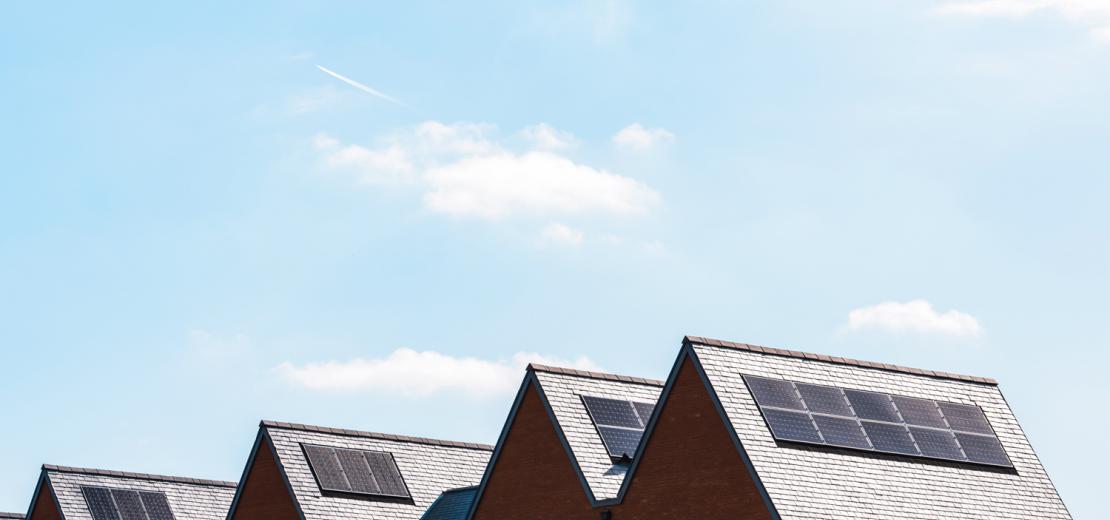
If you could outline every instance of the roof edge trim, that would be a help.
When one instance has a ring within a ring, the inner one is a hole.
[[[44,464],[42,470],[48,472],[68,473],[134,479],[157,481],[195,485],[235,488],[238,484],[234,482],[161,475],[87,468],[74,467]]]
[[[991,378],[928,370],[876,362],[790,350],[727,341],[695,336],[686,336],[683,343],[714,347],[727,348],[757,353],[844,365],[854,366],[927,377],[953,380],[965,382],[998,386],[998,382]]]
[[[403,442],[488,451],[492,451],[495,447],[485,444],[435,439],[364,431],[335,428],[267,420],[262,420],[259,427],[293,430],[374,439],[381,440]]]
[[[530,363],[527,368],[528,371],[543,372],[597,379],[628,383],[647,385],[661,387],[665,386],[665,381],[646,378],[583,370]]]

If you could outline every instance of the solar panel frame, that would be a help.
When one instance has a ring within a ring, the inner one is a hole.
[[[139,495],[148,516],[149,520],[175,520],[173,513],[166,496],[164,492],[140,491]]]
[[[120,520],[120,516],[111,494],[111,489],[105,487],[95,486],[81,486],[81,491],[93,520]]]
[[[411,494],[392,453],[366,450],[363,454],[381,490],[378,495],[397,498],[411,498]]]
[[[1014,469],[1013,463],[980,407],[972,404],[955,403],[862,390],[842,388],[741,374],[773,437],[782,442],[834,447],[850,450],[956,462],[974,465],[987,465]],[[837,395],[832,389],[840,390],[849,404],[847,411],[829,398]],[[786,384],[800,397],[800,411],[790,399]],[[852,432],[851,424],[858,424],[867,445]],[[802,420],[803,415],[812,422],[816,436]],[[761,401],[760,396],[768,396],[767,388],[772,388],[772,398]],[[948,415],[956,417],[955,424],[951,424]],[[968,447],[963,446],[965,435]]]
[[[310,468],[321,490],[325,491],[346,492],[352,492],[352,488],[344,472],[334,447],[309,444],[301,444]]]
[[[411,494],[392,453],[380,451],[316,445],[302,442],[302,448],[312,471],[322,492],[329,492],[371,497],[402,499],[412,499]],[[317,462],[336,463],[336,467],[317,467]],[[325,475],[334,486],[328,487],[321,479],[321,475]],[[344,487],[338,487],[337,475],[342,475]],[[315,462],[313,453],[317,458]]]
[[[614,462],[623,463],[631,460],[638,448],[656,404],[652,403],[581,394],[580,398],[608,454]]]

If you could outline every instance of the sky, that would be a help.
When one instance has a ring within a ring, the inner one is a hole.
[[[881,0],[647,3],[597,0],[564,2],[368,3],[350,2],[12,3],[0,19],[0,477],[0,510],[25,511],[43,462],[238,481],[261,418],[492,444],[529,360],[663,379],[687,334],[996,378],[1075,518],[1110,517],[1104,492],[1106,452],[1110,302],[1110,0]]]

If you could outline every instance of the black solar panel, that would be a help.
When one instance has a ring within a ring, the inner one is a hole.
[[[799,412],[782,410],[766,409],[764,415],[776,437],[785,440],[791,440],[795,441],[821,443],[822,439],[809,415],[803,412]]]
[[[336,449],[336,453],[352,491],[367,494],[380,494],[381,490],[372,473],[364,455],[359,451],[347,449]]]
[[[150,520],[174,520],[174,516],[164,493],[158,492],[140,492],[139,495]]]
[[[336,452],[335,448],[312,445],[304,445],[312,469],[322,490],[349,492],[353,490],[344,473]]]
[[[1013,467],[981,409],[977,406],[802,383],[743,375],[773,435],[778,440],[831,446],[912,456]]]
[[[822,415],[813,415],[813,419],[824,438],[826,444],[837,446],[864,449],[870,449],[871,445],[857,420],[844,417],[834,417]]]
[[[582,397],[593,420],[597,425],[612,426],[631,428],[644,428],[638,417],[631,401],[610,399],[591,396],[582,396]]]
[[[893,400],[906,423],[917,426],[924,426],[936,428],[946,428],[948,427],[935,401],[897,396],[893,396]]]
[[[582,400],[611,458],[616,459],[627,459],[633,457],[655,406],[653,403],[639,402],[582,395]]]
[[[113,489],[112,494],[122,520],[147,520],[145,510],[136,491]]]
[[[409,498],[410,495],[394,459],[391,454],[383,452],[338,448],[304,444],[303,448],[308,456],[309,463],[320,484],[322,490],[376,496]]]
[[[885,394],[852,390],[845,390],[845,393],[857,416],[862,419],[898,423],[902,422],[889,395]]]
[[[1002,466],[1012,466],[1011,462],[997,439],[992,436],[968,434],[956,432],[956,437],[970,461],[987,464]]]
[[[392,455],[388,453],[366,451],[364,454],[368,463],[381,490],[382,495],[397,497],[409,497],[410,495]]]
[[[747,377],[745,379],[756,400],[760,405],[781,408],[803,410],[804,406],[801,401],[791,382],[783,380],[757,377]]]
[[[810,412],[842,416],[852,416],[852,412],[842,390],[835,387],[822,386],[798,383],[796,386]]]
[[[81,489],[91,514],[94,520],[121,520],[112,498],[110,489],[98,487],[82,487]]]
[[[938,403],[942,412],[953,430],[987,434],[994,434],[993,430],[990,426],[979,407],[952,403]]]

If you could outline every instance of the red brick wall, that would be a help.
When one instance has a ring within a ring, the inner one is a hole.
[[[479,503],[474,520],[569,520],[582,519],[597,520],[599,514],[591,508],[583,488],[534,387],[530,385],[526,390]]]
[[[715,408],[711,397],[691,361],[688,357],[681,366],[675,383],[653,432],[622,504],[613,508],[613,520],[651,519],[662,520],[697,519],[702,520],[735,519],[770,520],[770,515],[741,458],[733,443],[726,426]]]
[[[740,519],[769,520],[770,516],[708,392],[691,361],[687,359],[680,367],[675,383],[645,450],[635,476],[622,503],[608,508],[591,508],[585,493],[535,389],[530,386],[527,390],[476,511],[475,520],[598,520],[602,511],[611,511],[613,520],[735,520]]]
[[[56,504],[50,491],[48,482],[43,482],[35,502],[35,506],[28,520],[62,520]]]
[[[296,520],[300,518],[292,498],[281,476],[269,442],[263,439],[260,443],[237,503],[233,520]]]

